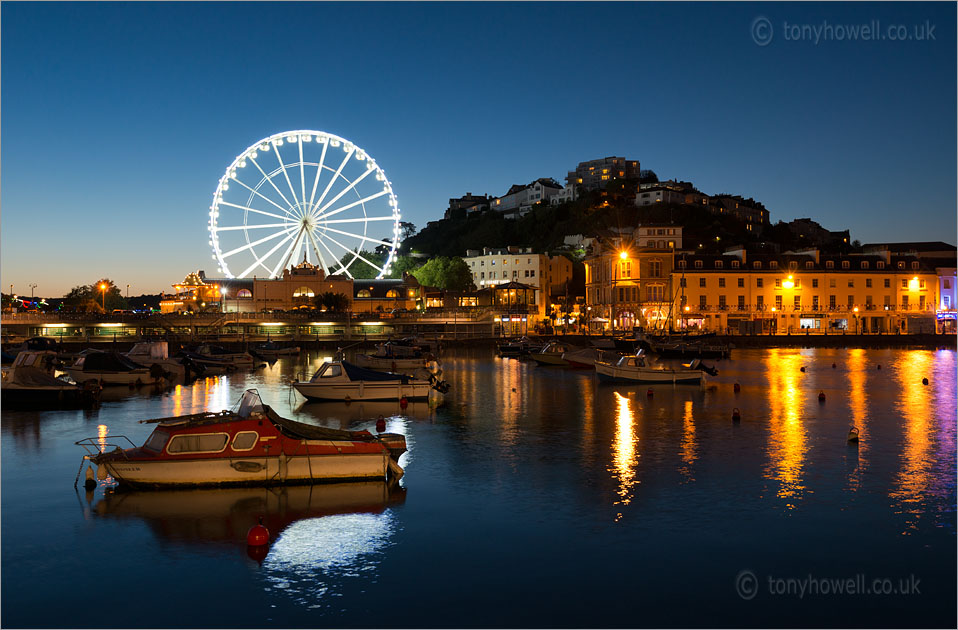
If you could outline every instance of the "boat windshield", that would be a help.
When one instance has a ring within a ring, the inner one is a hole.
[[[325,363],[314,377],[312,380],[316,380],[318,378],[332,378],[342,376],[342,366],[337,363]]]
[[[156,428],[145,443],[143,448],[156,452],[161,452],[169,436],[167,432]]]
[[[265,412],[261,399],[257,391],[251,389],[244,393],[239,405],[239,409],[237,413],[241,418],[249,418],[253,413],[264,414]]]

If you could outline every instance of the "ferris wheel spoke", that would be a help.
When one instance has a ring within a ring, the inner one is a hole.
[[[279,189],[272,180],[272,178],[268,175],[265,172],[255,160],[254,158],[250,157],[246,159],[248,159],[253,163],[263,176],[270,184],[273,188],[280,196],[287,205],[292,209],[296,205],[291,203]],[[274,147],[275,150],[275,144]]]
[[[355,149],[352,149],[347,152],[342,162],[337,169],[318,200],[314,206],[307,210],[312,211],[313,207],[320,206],[331,188],[336,182],[346,164],[347,164]]]
[[[313,202],[319,180],[320,179],[328,146],[328,142],[323,144],[322,150],[310,196],[309,202],[307,205],[307,209],[311,209],[313,206]]]
[[[349,223],[373,221],[396,221],[396,216],[384,216],[382,217],[364,217],[348,219],[339,219],[327,220],[323,219],[321,222],[325,224],[332,224]]]
[[[296,196],[287,171],[285,165],[279,152],[276,144],[272,144],[273,149],[285,178],[287,182],[289,188],[294,201],[296,202],[293,206],[298,205],[299,201]]]
[[[224,205],[232,207],[239,209],[245,210],[264,215],[280,219],[284,221],[290,219],[289,215],[285,216],[281,216],[276,214],[260,210],[243,205],[236,204],[224,201],[218,201],[219,205]]]
[[[287,262],[294,251],[298,249],[298,245],[303,235],[304,229],[300,228],[289,248],[284,253],[280,258],[276,266],[271,272],[270,277],[276,277],[278,274],[280,269],[284,267],[286,262]]]
[[[317,218],[323,221],[328,217],[332,216],[356,206],[370,201],[387,194],[387,190],[382,190],[382,191],[351,203],[324,214],[318,216]]]
[[[305,203],[306,198],[305,191],[305,176],[304,169],[303,146],[303,141],[301,135],[298,140],[299,155],[300,179],[301,187],[302,199]]]
[[[289,232],[289,230],[281,230],[256,241],[247,244],[224,253],[221,255],[224,259],[243,251],[250,250],[254,247]]]
[[[338,273],[341,271],[345,272],[347,276],[351,278],[353,277],[348,271],[345,265],[342,264],[329,247],[322,239],[318,239],[321,246],[327,251],[329,255],[331,260],[339,264],[340,268],[333,272],[332,271],[330,275]]]
[[[277,243],[261,258],[256,256],[255,251],[253,254],[255,259],[255,262],[242,272],[239,277],[245,277],[258,266],[262,266],[267,272],[269,269],[264,262],[267,259],[281,247],[287,241],[294,238],[294,233],[290,232],[285,238]]]
[[[317,216],[321,216],[326,209],[337,201],[344,195],[351,190],[363,180],[367,176],[375,170],[369,167],[362,175],[357,178],[341,191],[337,195],[318,210]]]
[[[289,227],[290,223],[276,223],[272,224],[242,225],[238,226],[220,227],[214,227],[212,231],[219,232],[239,230],[254,229],[285,227]]]
[[[329,270],[324,257],[316,242],[313,231],[308,231],[307,235],[309,239],[312,244],[313,248],[319,262],[323,269],[325,274],[329,276]]]
[[[376,269],[381,273],[385,272],[383,268],[370,261],[357,252],[350,249],[332,237],[327,234],[326,237],[332,242],[342,248],[347,252],[354,255],[354,259],[357,258]]]
[[[277,208],[285,213],[291,217],[293,216],[286,207],[284,208],[271,199],[267,197],[261,193],[257,190],[249,186],[243,182],[237,179],[233,179],[233,181],[242,186],[254,194],[260,197]]]
[[[351,233],[339,230],[329,227],[325,227],[325,230],[348,236],[354,237],[362,240],[388,246],[393,246],[394,243],[369,237],[362,235]]]

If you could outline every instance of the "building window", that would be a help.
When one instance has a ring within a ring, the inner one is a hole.
[[[719,298],[719,307],[722,311],[726,309],[726,296],[724,295],[720,295]]]
[[[484,266],[485,261],[483,260],[481,261],[480,262],[480,266]]]
[[[757,278],[756,281],[756,287],[759,288],[763,288],[764,285],[763,278]]]
[[[850,267],[850,261],[846,260],[843,260],[841,265],[842,269],[849,269]]]
[[[724,277],[720,277],[718,280],[718,284],[719,288],[725,288],[725,279]]]
[[[753,268],[756,269],[761,269],[761,262],[759,261],[754,261],[753,264]]]
[[[699,308],[704,310],[707,306],[707,299],[706,295],[700,295],[699,298]]]
[[[837,283],[836,279],[833,278],[829,280],[829,287],[831,288],[835,288],[837,287]]]
[[[696,260],[694,264],[695,268],[702,268],[703,266],[703,262],[700,260]]]
[[[847,306],[848,310],[849,310],[853,309],[854,305],[854,296],[852,295],[847,295]]]
[[[531,269],[533,270],[530,270],[530,277],[535,277],[536,273],[535,269]]]
[[[661,261],[655,260],[649,262],[649,271],[650,277],[654,278],[658,278],[662,277],[662,266]]]
[[[815,264],[811,261],[806,261],[805,264],[805,268],[808,269],[813,269],[814,265]]]
[[[830,261],[826,261],[825,265],[827,269],[833,269],[834,267],[834,261],[828,260]]]
[[[854,280],[848,280],[847,284],[849,288],[854,288]]]
[[[715,263],[715,268],[719,269],[724,267],[724,262],[720,260],[716,260]]]
[[[864,269],[869,269],[869,262],[867,261],[862,261],[860,267],[861,269],[866,270]]]
[[[764,308],[764,296],[760,295],[756,297],[756,306],[757,310],[763,310]]]
[[[362,289],[358,291],[357,296],[359,298],[370,298],[371,294],[370,290],[366,289]]]
[[[775,298],[775,308],[780,311],[782,308],[783,300],[782,295],[776,295]]]
[[[700,277],[699,280],[699,287],[702,288],[706,287],[706,278],[702,277]]]
[[[654,302],[664,302],[664,285],[649,285],[647,289],[648,293],[648,297],[649,301]]]
[[[883,261],[878,261],[876,264],[876,268],[879,269],[884,269],[885,267],[885,262]]]
[[[775,279],[775,288],[782,288],[782,280],[780,279]]]
[[[801,308],[801,296],[799,295],[795,295],[793,301],[794,306],[794,310],[800,310]]]
[[[943,288],[946,290],[950,290],[951,286],[950,279],[946,278],[944,279],[943,280]]]
[[[480,279],[485,279],[485,272],[480,272]]]
[[[815,294],[812,298],[812,309],[816,311],[819,309],[819,296]]]
[[[796,261],[790,261],[789,264],[789,270],[792,271],[796,271],[798,265]]]
[[[400,292],[395,289],[391,289],[387,291],[386,296],[388,298],[396,299],[400,298]]]
[[[871,278],[867,278],[865,281],[866,285],[865,283],[866,288],[872,288],[872,280]]]
[[[815,279],[812,279],[812,288],[818,288],[819,284],[819,280],[817,278],[813,278]]]
[[[777,261],[770,261],[770,263],[769,265],[771,269],[777,269],[778,265]]]
[[[242,289],[238,291],[236,298],[241,299],[248,299],[252,298],[252,294],[250,290],[246,289]]]
[[[737,298],[737,305],[739,310],[745,310],[745,296],[740,294]]]
[[[685,277],[681,277],[679,283],[681,288],[685,288],[687,285],[686,279]]]
[[[740,261],[736,260],[732,260],[734,261],[731,261],[731,268],[732,268],[736,269],[740,267]]]
[[[884,288],[890,288],[890,280],[889,278],[885,278],[883,281],[883,284]]]
[[[309,298],[316,297],[314,293],[309,287],[303,286],[298,288],[293,292],[292,297],[295,298]]]
[[[917,270],[919,267],[919,263],[916,261],[915,261],[911,263],[911,269],[913,270]]]
[[[837,304],[836,301],[836,295],[832,294],[833,295],[829,295],[829,306],[831,309],[835,309]]]
[[[684,260],[680,260],[678,263],[678,267],[681,269],[685,269],[686,267],[686,261]]]
[[[903,289],[907,289],[908,282],[907,279],[902,279],[901,282],[901,288]]]

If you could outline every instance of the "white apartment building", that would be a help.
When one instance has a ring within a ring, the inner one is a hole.
[[[637,227],[634,234],[635,243],[640,247],[682,250],[682,235],[683,227],[672,224],[651,224]]]
[[[564,256],[551,257],[544,254],[533,253],[531,248],[510,247],[506,248],[487,248],[481,250],[468,250],[464,259],[470,268],[476,288],[482,289],[513,281],[536,287],[536,304],[540,305],[540,311],[549,301],[550,295],[558,295],[564,293],[567,285],[572,279],[572,262]]]

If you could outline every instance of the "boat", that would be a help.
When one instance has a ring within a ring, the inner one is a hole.
[[[529,355],[538,365],[546,366],[571,367],[571,363],[565,357],[566,354],[581,349],[562,342],[554,341],[547,344],[538,352]]]
[[[92,380],[97,382],[104,386],[111,385],[129,385],[162,384],[165,380],[165,371],[161,368],[146,367],[134,362],[122,354],[115,352],[92,352],[78,358],[75,363],[64,369],[76,383],[85,383]]]
[[[190,359],[196,364],[201,365],[205,368],[215,370],[232,371],[253,368],[255,360],[249,352],[232,352],[219,346],[205,344],[198,346],[194,351],[185,351],[181,354]]]
[[[299,355],[300,351],[300,346],[284,347],[272,341],[268,341],[254,347],[249,353],[268,361],[275,360],[281,356],[290,356]]]
[[[51,351],[20,351],[9,370],[4,371],[0,387],[3,405],[21,407],[92,407],[98,403],[101,388],[97,381],[82,386],[55,376],[56,353]]]
[[[399,478],[404,473],[397,460],[406,449],[405,437],[399,434],[331,429],[282,418],[261,400],[257,390],[251,388],[242,395],[235,411],[207,412],[140,422],[157,425],[142,446],[136,446],[125,436],[110,436],[109,440],[126,440],[131,448],[122,448],[116,443],[96,436],[75,442],[87,451],[81,463],[81,472],[87,460],[96,466],[96,479],[103,481],[111,477],[121,486],[149,488],[241,485],[271,486],[275,485]]]
[[[178,359],[169,357],[168,342],[164,341],[137,342],[130,351],[124,354],[127,358],[140,365],[151,368],[155,366],[167,373],[169,379],[184,378],[188,370],[194,374],[201,375],[203,371],[203,366],[195,365],[189,357],[182,357]]]
[[[859,429],[856,427],[850,427],[847,437],[847,441],[850,443],[857,444],[859,441]]]
[[[573,368],[594,368],[595,362],[599,357],[602,351],[594,347],[576,349],[563,353],[562,358],[569,363],[569,366]]]
[[[430,354],[422,352],[419,347],[401,345],[391,342],[377,345],[377,352],[370,354],[357,354],[354,358],[355,364],[361,367],[382,370],[389,370],[394,372],[398,370],[412,370],[426,367],[435,362],[435,358]]]
[[[346,401],[366,401],[412,399],[427,399],[431,389],[444,393],[448,390],[448,384],[426,370],[415,376],[390,372],[383,372],[369,369],[341,360],[331,360],[323,363],[309,381],[296,381],[291,384],[297,391],[309,400]]]
[[[507,358],[512,358],[526,355],[541,350],[542,346],[535,343],[527,337],[524,336],[517,339],[505,340],[501,342],[497,343],[497,351],[500,357]]]
[[[727,343],[721,343],[714,340],[710,341],[705,335],[697,335],[697,337],[705,337],[696,339],[691,335],[677,337],[647,338],[638,340],[648,344],[648,350],[662,358],[683,358],[687,359],[698,358],[710,358],[717,359],[729,357],[731,346]]]
[[[713,374],[717,373],[712,367],[704,366],[698,358],[689,364],[685,364],[680,368],[656,367],[651,365],[644,350],[640,350],[634,355],[624,356],[614,361],[596,360],[595,368],[600,380],[609,381],[623,381],[656,384],[704,384],[706,372]]]

